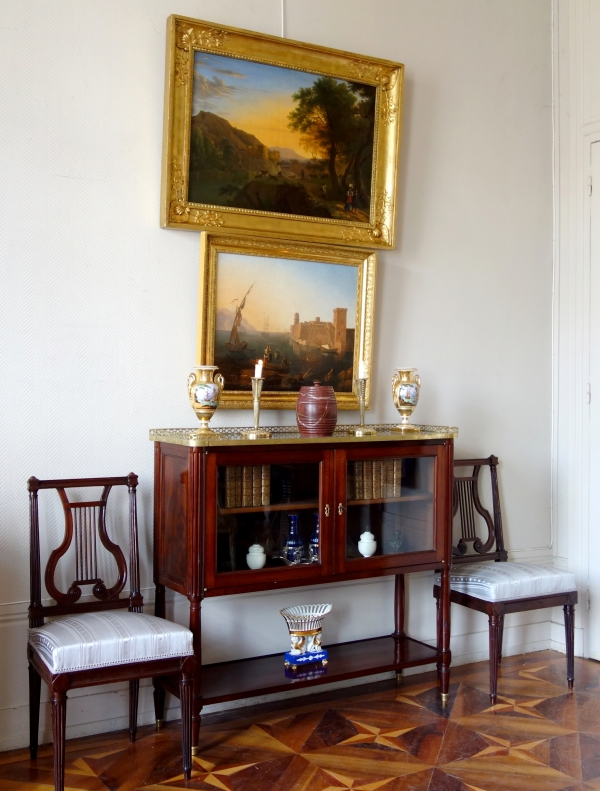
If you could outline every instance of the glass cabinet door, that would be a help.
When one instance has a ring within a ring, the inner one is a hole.
[[[220,578],[220,585],[237,584],[240,573],[245,573],[244,585],[267,575],[289,577],[318,576],[322,574],[323,554],[320,506],[321,461],[287,463],[279,457],[274,461],[258,464],[216,464],[216,494],[214,548],[207,546],[207,557],[215,557],[214,575],[207,564],[207,572],[212,579]]]
[[[436,531],[434,502],[436,479],[437,456],[385,456],[354,460],[350,458],[346,461],[345,492],[346,496],[345,517],[345,535],[343,563],[367,559],[380,565],[391,565],[386,562],[380,563],[377,559],[413,553],[423,553],[431,558],[436,553]],[[343,521],[344,507],[339,511]]]

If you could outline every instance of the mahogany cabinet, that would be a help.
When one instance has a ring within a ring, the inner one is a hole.
[[[154,579],[156,587],[156,614],[165,617],[165,588],[169,588],[188,597],[197,663],[193,702],[194,731],[192,744],[196,745],[202,705],[360,676],[436,662],[443,696],[448,694],[450,654],[449,568],[451,557],[451,505],[454,428],[422,426],[419,434],[392,433],[391,426],[376,426],[376,436],[356,438],[339,427],[332,438],[302,438],[288,427],[273,428],[271,439],[244,440],[237,429],[219,429],[213,436],[200,436],[189,430],[165,429],[150,432],[155,444],[154,533]],[[206,597],[381,576],[395,575],[395,632],[345,644],[328,645],[329,665],[295,673],[284,669],[284,644],[279,654],[201,666],[201,601]],[[437,645],[433,647],[408,637],[404,631],[404,573],[432,569],[442,569],[441,596],[438,606]],[[177,679],[155,678],[156,719],[162,719],[165,689],[178,695]],[[258,543],[265,549],[266,561],[261,569],[250,569],[245,559],[249,546]],[[376,537],[376,551],[368,558],[359,549],[360,536],[368,530]],[[297,529],[296,554],[290,553],[290,532],[293,516]]]

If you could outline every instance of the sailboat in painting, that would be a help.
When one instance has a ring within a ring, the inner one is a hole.
[[[246,299],[254,284],[252,284],[244,296],[240,304],[236,308],[236,310],[229,339],[225,344],[225,345],[229,351],[238,352],[245,350],[247,346],[247,342],[242,340],[239,335],[239,330],[242,320],[242,312],[245,306]]]

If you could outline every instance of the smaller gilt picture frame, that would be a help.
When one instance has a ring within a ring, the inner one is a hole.
[[[243,236],[224,236],[201,233],[197,365],[217,365],[226,382],[219,406],[232,409],[252,408],[251,380],[258,360],[262,361],[263,386],[261,404],[264,409],[294,409],[300,387],[317,381],[334,387],[339,409],[358,409],[356,377],[361,360],[367,372],[366,408],[370,402],[374,307],[377,254],[373,251],[329,245],[316,245]]]
[[[373,248],[394,248],[395,224],[399,152],[402,118],[403,64],[173,15],[168,20],[161,205],[161,227],[229,234],[235,233]]]

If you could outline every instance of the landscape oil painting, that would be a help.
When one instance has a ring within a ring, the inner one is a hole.
[[[189,188],[188,197],[191,202],[324,218],[351,219],[365,223],[370,219],[376,91],[374,86],[198,51],[194,55],[193,100],[190,133]]]
[[[361,252],[283,244],[266,245],[258,239],[236,240],[216,236],[204,239],[202,260],[199,346],[202,363],[217,365],[226,382],[221,405],[227,405],[228,395],[240,406],[240,398],[251,406],[251,382],[257,362],[262,361],[264,406],[294,406],[300,387],[317,381],[332,386],[341,405],[353,403],[357,360],[370,360],[371,328],[366,326],[366,313],[374,297],[374,253],[366,257]]]
[[[395,246],[395,213],[402,106],[403,64],[171,15],[168,22],[167,73],[164,124],[161,203],[161,226],[219,233],[261,234],[270,238],[282,237],[310,242],[370,247]]]

